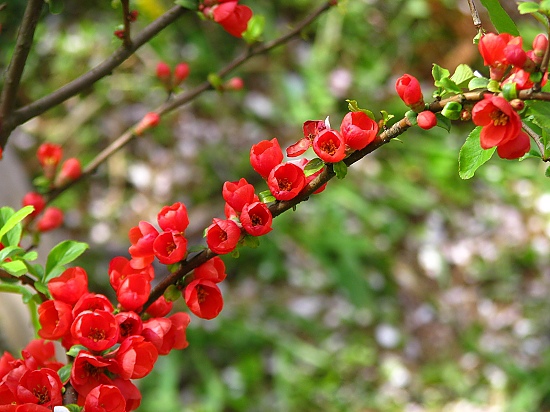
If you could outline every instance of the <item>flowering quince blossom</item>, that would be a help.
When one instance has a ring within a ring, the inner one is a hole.
[[[304,187],[306,180],[304,172],[300,167],[292,163],[282,163],[272,169],[267,180],[268,186],[274,197],[278,200],[289,200],[297,196]]]
[[[514,39],[513,35],[506,33],[495,34],[493,33],[487,33],[480,38],[478,45],[479,52],[484,60],[484,65],[490,67],[490,77],[494,80],[501,80],[506,70],[510,64],[506,58],[505,50],[508,43]]]
[[[209,280],[215,283],[218,283],[222,281],[226,278],[225,265],[223,261],[219,256],[216,256],[211,259],[203,264],[194,269],[194,279],[202,279]]]
[[[80,351],[77,355],[75,359],[71,370],[70,383],[73,387],[80,395],[85,397],[91,390],[101,384],[111,384],[112,380],[106,375],[107,367],[111,365],[113,361],[99,356],[97,356],[85,351]]]
[[[59,277],[53,279],[48,282],[48,289],[53,298],[64,302],[70,305],[74,305],[82,295],[89,293],[88,288],[88,276],[84,269],[80,267],[67,268]]]
[[[379,129],[377,122],[372,119],[365,113],[361,111],[347,113],[343,119],[340,128],[340,132],[343,137],[346,144],[351,148],[355,150],[361,150],[373,141],[377,134]]]
[[[92,351],[99,352],[110,348],[118,341],[118,324],[113,314],[109,312],[100,310],[94,311],[87,310],[80,313],[74,320],[71,327],[71,333],[74,339],[78,340],[81,344]]]
[[[336,163],[344,159],[346,155],[346,149],[344,139],[338,131],[330,129],[324,130],[316,136],[313,142],[313,148],[315,152],[322,161],[330,163]]]
[[[166,300],[164,296],[161,296],[150,305],[146,310],[147,314],[153,317],[161,317],[165,316],[172,310],[173,306],[173,302]]]
[[[119,326],[119,336],[118,343],[122,343],[127,337],[134,335],[140,335],[143,329],[143,322],[140,316],[136,313],[132,311],[126,311],[118,313],[114,316]]]
[[[34,209],[30,216],[34,217],[38,215],[45,208],[46,202],[43,196],[38,193],[34,192],[29,192],[25,194],[22,200],[22,206],[26,206],[30,205],[34,207]]]
[[[62,165],[59,173],[55,181],[56,186],[61,186],[66,184],[79,178],[82,173],[82,169],[80,161],[76,158],[69,158],[64,161]]]
[[[225,220],[214,218],[212,223],[206,230],[206,241],[208,246],[214,253],[221,254],[225,254],[229,253],[235,249],[240,239],[241,234],[241,230],[235,221],[231,220]]]
[[[249,234],[253,236],[261,236],[269,233],[272,229],[271,225],[272,223],[272,215],[268,207],[263,202],[255,202],[253,203],[244,205],[240,216],[240,220],[244,230]]]
[[[61,146],[55,144],[49,143],[42,143],[37,150],[37,157],[39,162],[43,169],[46,178],[51,179],[54,177],[56,169],[63,155],[63,151]]]
[[[243,177],[237,182],[225,182],[223,186],[222,192],[222,196],[229,206],[235,210],[236,212],[240,213],[244,205],[248,203],[252,203],[258,199],[254,192],[254,186],[250,185]]]
[[[16,395],[17,401],[22,404],[25,403],[32,403],[41,405],[45,407],[51,407],[62,404],[62,398],[61,393],[62,383],[56,371],[48,368],[43,368],[39,370],[28,370],[20,379],[18,383]]]
[[[154,344],[145,340],[144,336],[134,335],[126,338],[115,352],[115,361],[107,368],[112,372],[117,374],[123,379],[141,379],[150,373],[158,357],[158,352]]]
[[[136,274],[144,274],[151,281],[153,280],[155,275],[153,266],[150,264],[142,268],[137,269],[132,266],[131,261],[126,258],[122,256],[117,256],[110,261],[108,272],[109,276],[110,283],[113,288],[115,292],[119,290],[120,285],[125,278],[131,275]]]
[[[214,282],[203,279],[196,279],[187,285],[184,292],[184,298],[187,305],[193,314],[204,319],[213,319],[220,313],[223,307],[223,300],[220,289],[218,287]]]
[[[100,310],[112,313],[114,309],[113,305],[105,295],[93,293],[88,293],[81,296],[74,306],[72,311],[74,318],[80,313],[84,311],[95,311]]]
[[[38,307],[39,322],[42,328],[37,332],[39,336],[44,339],[55,340],[59,339],[69,332],[73,321],[72,306],[61,301],[55,300],[47,300]]]
[[[127,310],[139,310],[148,299],[151,289],[151,284],[146,274],[139,273],[137,274],[133,274],[127,277],[121,282],[119,287],[116,291],[117,299],[122,307]]]
[[[185,256],[187,252],[187,239],[179,232],[171,230],[162,233],[157,236],[153,243],[153,252],[161,264],[173,264],[182,260]]]
[[[266,180],[273,168],[281,163],[284,157],[281,148],[277,139],[273,137],[272,141],[264,140],[252,146],[250,152],[250,162],[254,170]]]
[[[531,146],[529,137],[525,132],[520,132],[516,138],[511,140],[506,143],[497,146],[497,153],[501,158],[506,159],[517,159],[529,152]]]
[[[154,241],[159,234],[158,230],[154,228],[151,224],[145,221],[140,221],[138,226],[131,228],[128,235],[129,239],[132,244],[129,249],[129,252],[132,257],[131,265],[138,269],[146,266],[153,262],[154,258],[154,254],[153,245]]]
[[[41,232],[45,232],[53,230],[61,226],[64,219],[64,215],[62,210],[56,207],[51,206],[51,207],[46,208],[43,214],[37,222],[36,225],[37,230]]]
[[[189,224],[189,220],[186,208],[184,204],[180,202],[176,202],[170,206],[164,206],[160,211],[157,216],[157,221],[160,228],[164,231],[174,231],[184,233]]]
[[[242,33],[247,29],[248,21],[252,18],[253,12],[249,7],[243,5],[239,5],[237,0],[206,0],[200,5],[199,9],[204,13],[206,17],[210,18],[221,25],[228,33],[236,37],[242,37]]]
[[[113,385],[106,385],[102,384],[97,386],[89,392],[85,399],[84,406],[84,410],[87,412],[122,412],[126,411],[126,401],[119,388]]]
[[[475,125],[482,126],[480,137],[480,144],[483,149],[487,149],[504,144],[518,137],[521,129],[521,120],[519,116],[508,102],[503,97],[492,95],[485,95],[483,100],[479,101],[474,107],[472,111],[472,120]]]
[[[436,115],[432,112],[428,110],[427,110],[420,112],[417,117],[417,123],[419,127],[425,130],[431,129],[437,125],[437,119]]]

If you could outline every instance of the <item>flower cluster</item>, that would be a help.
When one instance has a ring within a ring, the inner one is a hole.
[[[253,14],[252,10],[247,6],[238,4],[238,0],[203,0],[199,7],[199,11],[201,11],[205,17],[213,20],[220,25],[230,34],[236,37],[240,38],[247,28],[249,20],[252,18]]]

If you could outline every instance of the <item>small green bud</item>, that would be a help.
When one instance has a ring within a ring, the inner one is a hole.
[[[461,118],[462,106],[460,103],[456,102],[448,102],[444,107],[442,111],[441,110],[441,114],[451,120],[457,120]]]

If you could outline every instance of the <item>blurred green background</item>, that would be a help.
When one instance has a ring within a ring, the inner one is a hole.
[[[160,359],[153,373],[139,383],[144,395],[141,411],[409,411],[550,411],[550,265],[550,194],[542,165],[533,160],[510,162],[494,158],[468,182],[458,178],[457,154],[472,125],[457,123],[450,134],[440,128],[419,132],[416,128],[354,165],[344,181],[331,181],[326,191],[275,220],[274,228],[257,249],[242,249],[240,259],[224,258],[229,276],[222,286],[226,306],[218,318],[210,322],[193,318],[188,331],[189,348]],[[119,151],[91,177],[55,202],[68,211],[64,234],[91,243],[91,249],[79,263],[87,268],[98,288],[108,289],[107,267],[110,257],[128,252],[127,230],[141,220],[153,221],[162,205],[185,201],[190,213],[190,244],[203,244],[202,232],[214,216],[223,216],[222,182],[246,177],[260,191],[267,188],[247,163],[250,145],[276,136],[284,147],[299,140],[304,120],[329,118],[336,128],[347,110],[347,97],[374,111],[386,110],[400,118],[406,109],[394,94],[394,79],[406,72],[421,78],[427,102],[433,89],[430,80],[432,62],[452,70],[463,62],[485,73],[472,40],[476,33],[465,1],[437,0],[344,0],[286,46],[251,60],[234,72],[245,80],[245,91],[226,93],[209,92],[164,119],[158,128]],[[168,98],[154,75],[157,61],[190,63],[191,73],[183,88],[189,90],[241,52],[245,44],[190,12],[155,38],[109,76],[86,91],[19,128],[9,141],[24,163],[31,180],[39,171],[33,155],[39,143],[46,140],[62,143],[66,154],[87,162],[137,120]],[[22,105],[50,92],[104,60],[120,43],[112,34],[119,21],[120,10],[90,0],[66,3],[61,15],[44,14],[18,98]],[[313,0],[241,1],[266,18],[265,40],[276,38],[322,2]],[[0,56],[3,67],[8,60],[24,2],[9,0],[1,15]],[[172,5],[166,0],[137,0],[131,5],[141,13],[132,30],[138,30]],[[519,22],[527,46],[541,28],[528,18]],[[490,29],[489,20],[480,8],[485,28]],[[514,3],[501,2],[513,12]],[[4,180],[0,189],[9,190]]]

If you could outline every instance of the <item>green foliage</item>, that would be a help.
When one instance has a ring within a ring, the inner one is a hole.
[[[475,171],[492,157],[496,149],[496,147],[486,150],[480,147],[480,139],[481,127],[477,126],[468,136],[459,153],[459,174],[462,179],[469,179],[474,176]]]
[[[504,9],[498,0],[481,0],[481,4],[488,10],[491,21],[499,33],[509,33],[515,36],[520,36],[519,32],[515,23]]]
[[[65,265],[72,262],[76,259],[89,248],[88,244],[71,240],[65,240],[56,245],[49,253],[47,259],[44,276],[44,281],[45,283],[58,276],[65,270]]]

